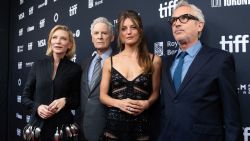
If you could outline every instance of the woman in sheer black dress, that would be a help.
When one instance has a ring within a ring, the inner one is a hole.
[[[103,140],[112,141],[150,141],[149,128],[149,119],[148,110],[158,97],[159,93],[161,63],[161,58],[148,52],[146,42],[144,36],[142,22],[140,17],[137,12],[128,10],[121,13],[119,17],[117,26],[119,34],[118,37],[118,46],[120,49],[120,53],[107,59],[104,64],[100,92],[100,101],[107,106],[107,113],[106,118],[107,120]]]

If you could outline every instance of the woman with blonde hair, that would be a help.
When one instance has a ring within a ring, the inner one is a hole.
[[[66,128],[70,128],[70,126],[73,122],[73,116],[70,110],[77,108],[79,105],[79,98],[81,71],[81,67],[75,63],[70,60],[73,56],[75,52],[76,47],[74,38],[72,33],[67,26],[61,25],[56,25],[50,32],[48,40],[48,46],[46,55],[50,57],[35,62],[29,74],[23,91],[22,102],[25,107],[29,110],[32,116],[32,120],[34,120],[40,124],[35,126],[41,127],[41,132],[38,138],[42,141],[49,141],[54,140],[54,137],[60,137],[64,140],[72,140],[69,135]]]

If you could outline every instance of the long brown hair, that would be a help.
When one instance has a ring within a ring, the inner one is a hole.
[[[147,43],[144,34],[142,22],[141,18],[138,14],[138,13],[132,10],[127,10],[122,12],[121,12],[118,18],[117,28],[118,34],[118,42],[117,40],[118,48],[121,50],[119,51],[123,51],[125,47],[125,46],[120,37],[120,34],[122,26],[124,22],[127,18],[131,19],[131,20],[135,25],[138,31],[139,31],[140,37],[138,43],[139,41],[138,50],[138,62],[139,66],[143,68],[143,70],[145,73],[149,73],[152,72],[152,62],[150,58]]]

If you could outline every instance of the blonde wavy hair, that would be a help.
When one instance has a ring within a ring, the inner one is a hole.
[[[72,45],[72,47],[68,50],[67,51],[65,56],[67,57],[65,58],[71,59],[74,55],[76,50],[76,46],[74,37],[72,32],[67,26],[63,25],[58,25],[54,26],[51,30],[49,34],[48,40],[47,44],[48,42],[48,47],[46,53],[47,56],[52,56],[53,54],[53,52],[51,48],[51,41],[52,37],[55,32],[55,31],[60,30],[66,31],[67,32],[69,36],[69,40]]]

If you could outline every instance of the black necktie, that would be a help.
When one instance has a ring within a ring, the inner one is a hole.
[[[186,52],[181,52],[179,56],[178,55],[179,60],[178,64],[174,72],[173,79],[176,91],[178,91],[179,88],[181,84],[182,73],[182,69],[184,61],[184,59],[187,54]]]
[[[98,57],[94,66],[94,68],[91,79],[90,84],[89,83],[90,90],[92,90],[94,85],[95,85],[96,81],[99,77],[101,74],[101,62],[102,58],[100,57]]]

